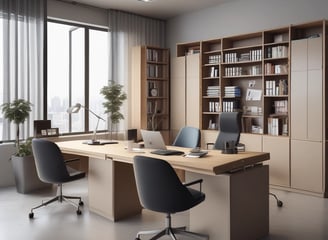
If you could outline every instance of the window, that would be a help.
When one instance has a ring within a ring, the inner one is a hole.
[[[3,39],[4,38],[0,37],[0,88],[2,89],[4,85],[3,76],[3,58],[4,60],[3,51]],[[0,140],[2,140],[3,134],[3,115],[1,110],[0,112]],[[0,18],[0,33],[3,34],[3,20],[4,19]],[[4,92],[0,91],[0,104],[3,104],[3,93]]]
[[[48,119],[52,121],[52,127],[58,127],[60,133],[72,133],[83,132],[93,130],[96,126],[98,119],[88,111],[82,109],[77,113],[69,115],[66,111],[69,107],[77,103],[81,104],[95,113],[106,119],[102,103],[104,98],[100,94],[100,90],[103,86],[108,84],[108,65],[109,60],[108,37],[108,31],[100,29],[94,29],[89,27],[72,25],[60,22],[48,21],[48,60],[48,78],[47,101]],[[101,121],[99,123],[98,130],[103,130],[107,129],[107,122]]]

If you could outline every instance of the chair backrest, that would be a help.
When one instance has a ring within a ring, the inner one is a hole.
[[[239,112],[223,112],[220,114],[219,121],[219,134],[214,145],[215,150],[216,149],[223,150],[225,145],[225,142],[230,141],[234,141],[236,145],[239,143],[241,124],[241,116]]]
[[[61,152],[58,146],[54,143],[50,141],[42,139],[32,139],[32,147],[38,175],[41,181],[49,183],[57,184],[65,182],[69,180],[69,174]]]
[[[188,126],[181,128],[172,145],[175,146],[191,148],[199,147],[200,146],[200,142],[201,134],[199,128],[192,127]]]
[[[134,156],[134,170],[136,181],[139,198],[141,203],[144,208],[154,211],[166,213],[171,213],[183,211],[189,209],[193,198],[191,194],[186,187],[182,184],[172,166],[167,162],[160,159],[143,156]]]

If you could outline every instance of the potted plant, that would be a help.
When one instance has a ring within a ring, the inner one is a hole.
[[[123,101],[127,99],[127,95],[122,90],[123,86],[113,81],[111,81],[111,82],[108,86],[104,86],[101,90],[100,93],[103,95],[106,100],[103,104],[103,105],[105,109],[105,113],[109,113],[110,123],[110,128],[111,138],[112,140],[112,135],[113,129],[115,124],[118,124],[120,120],[124,119],[124,117],[122,113],[120,113],[120,109],[123,103]]]
[[[31,191],[37,189],[48,186],[50,184],[46,184],[40,181],[37,175],[36,170],[35,163],[32,152],[31,140],[30,138],[23,142],[20,142],[19,136],[20,130],[19,125],[24,123],[29,116],[31,109],[32,105],[30,102],[23,99],[17,99],[9,103],[5,103],[1,105],[2,111],[4,118],[8,119],[9,122],[13,122],[16,126],[16,137],[15,142],[16,152],[11,158],[17,191],[20,193],[26,193]]]

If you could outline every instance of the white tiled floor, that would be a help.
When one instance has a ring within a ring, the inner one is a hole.
[[[64,192],[73,195],[80,195],[84,197],[85,204],[82,216],[77,216],[74,209],[71,205],[56,203],[35,211],[35,217],[32,221],[27,217],[31,207],[35,206],[45,199],[48,199],[51,193],[50,191],[43,191],[31,194],[21,194],[17,193],[14,187],[4,188],[0,188],[0,240],[94,240],[134,240],[136,233],[140,230],[156,229],[164,227],[164,215],[144,210],[142,215],[136,216],[127,220],[116,222],[114,223],[102,217],[88,211],[87,188],[87,180],[85,179],[73,183],[69,183],[64,186]],[[278,208],[274,199],[270,197],[270,235],[263,240],[324,240],[328,239],[328,199],[281,191],[273,190],[273,192],[278,194],[280,198],[284,203],[283,208]],[[187,225],[188,221],[188,212],[173,215],[173,226]],[[163,237],[162,240],[170,238]]]

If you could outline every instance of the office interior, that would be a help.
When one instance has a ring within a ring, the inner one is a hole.
[[[49,196],[54,190],[37,192],[30,194],[20,194],[16,192],[14,178],[9,160],[13,148],[4,142],[0,147],[0,207],[1,211],[0,222],[0,238],[7,239],[97,239],[134,239],[136,233],[145,228],[151,229],[163,227],[163,215],[149,211],[144,211],[142,215],[118,222],[113,222],[88,211],[88,195],[87,180],[67,184],[67,191],[82,195],[86,200],[82,216],[78,217],[71,210],[69,206],[62,208],[51,207],[41,211],[41,215],[32,221],[28,220],[28,213],[31,206]],[[328,19],[328,2],[324,0],[237,0],[223,1],[209,8],[200,9],[174,16],[164,20],[166,25],[165,32],[164,46],[170,50],[170,60],[177,56],[177,44],[196,42],[206,40],[240,35],[283,27]],[[278,240],[291,239],[314,239],[319,240],[328,238],[328,204],[325,194],[320,194],[303,191],[294,191],[287,188],[282,188],[271,186],[270,190],[279,196],[284,203],[282,208],[277,207],[274,199],[269,197],[270,226],[269,235],[262,240]],[[52,19],[69,21],[103,27],[108,27],[108,16],[107,10],[96,7],[86,7],[82,5],[53,0],[47,0],[47,16]],[[188,213],[180,213],[173,217],[174,224],[188,225],[189,218]],[[215,139],[216,133],[209,136],[211,141]],[[323,176],[326,175],[324,162]],[[74,136],[70,139],[76,139],[80,137]],[[246,146],[248,142],[243,142]]]

